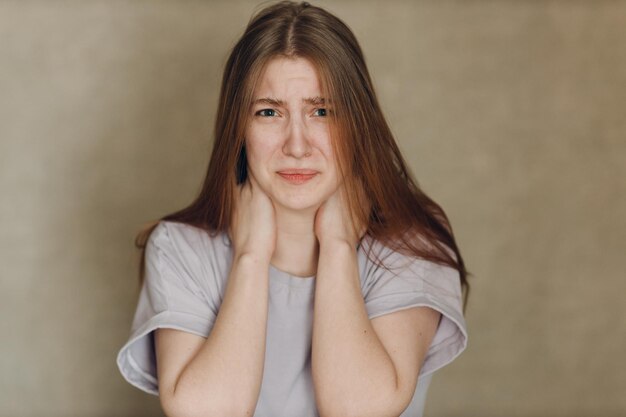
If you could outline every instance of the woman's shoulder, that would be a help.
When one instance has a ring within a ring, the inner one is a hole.
[[[155,228],[153,233],[166,233],[174,238],[193,239],[219,239],[227,242],[228,238],[225,233],[217,231],[211,231],[201,227],[186,223],[169,220],[161,220]]]
[[[146,247],[146,258],[154,262],[161,268],[169,268],[171,276],[175,276],[188,287],[195,288],[209,297],[213,294],[222,294],[232,259],[232,253],[227,234],[212,232],[190,224],[173,221],[166,221],[162,220],[153,230]]]
[[[216,252],[221,255],[230,250],[230,241],[226,233],[207,230],[190,224],[175,221],[165,220],[161,220],[151,233],[148,244],[153,244],[164,250],[174,251],[178,254],[188,258],[191,257],[199,257],[203,258]]]
[[[454,267],[434,261],[401,245],[403,243],[393,240],[389,242],[369,237],[362,242],[362,250],[360,255],[363,290],[366,298],[380,297],[384,294],[397,294],[418,292],[424,296],[442,300],[455,309],[460,311],[462,303],[462,291],[459,271]],[[432,243],[426,242],[425,249]],[[368,257],[368,251],[371,247],[371,252]],[[450,250],[445,245],[444,250]]]
[[[373,263],[382,266],[386,269],[393,270],[420,267],[424,268],[435,267],[437,264],[423,256],[419,255],[413,248],[421,248],[420,252],[423,254],[433,251],[434,245],[421,235],[407,232],[404,240],[398,237],[389,239],[378,238],[368,235],[364,236],[359,245],[359,251],[366,260],[367,263]],[[447,246],[441,242],[439,242],[443,249],[455,259],[457,259],[453,251]],[[407,245],[410,241],[411,245]]]

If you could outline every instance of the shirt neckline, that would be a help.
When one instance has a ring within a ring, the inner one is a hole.
[[[273,266],[274,265],[270,264],[269,268],[271,275],[271,280],[291,287],[306,288],[312,288],[315,283],[315,275],[307,277],[302,277],[294,276]]]

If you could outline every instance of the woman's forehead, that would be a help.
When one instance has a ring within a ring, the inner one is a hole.
[[[279,57],[273,59],[265,66],[257,83],[255,89],[254,100],[265,98],[269,98],[278,100],[282,100],[288,98],[283,96],[294,97],[308,101],[319,101],[322,96],[318,73],[317,69],[310,60],[299,57],[294,58],[288,57]]]

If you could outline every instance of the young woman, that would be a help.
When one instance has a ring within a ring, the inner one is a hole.
[[[348,26],[327,11],[304,3],[283,2],[267,7],[254,16],[226,63],[215,127],[215,142],[203,188],[191,206],[160,219],[137,237],[138,246],[144,250],[141,269],[142,287],[130,338],[116,358],[122,375],[134,386],[158,396],[167,416],[258,417],[350,416],[421,416],[432,373],[457,357],[466,347],[467,337],[463,313],[462,287],[467,294],[467,273],[445,212],[419,189],[410,174],[382,114],[359,46]]]

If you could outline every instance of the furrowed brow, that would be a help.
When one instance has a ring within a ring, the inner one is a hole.
[[[252,104],[254,105],[259,104],[265,104],[277,107],[281,107],[284,106],[284,102],[281,100],[273,98],[267,97],[262,97],[264,98],[259,98],[254,100]]]
[[[326,103],[326,99],[322,97],[316,96],[317,97],[304,98],[303,101],[304,102],[308,104],[316,106],[325,105]]]

